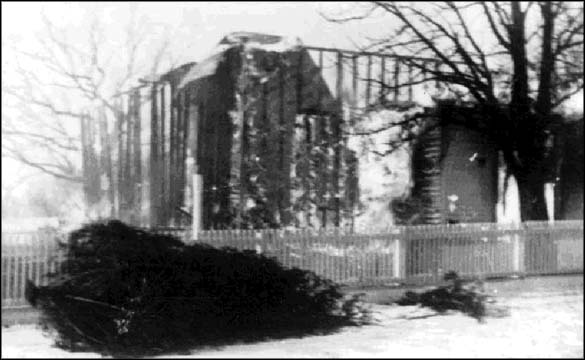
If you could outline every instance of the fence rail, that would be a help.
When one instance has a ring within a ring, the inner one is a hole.
[[[583,272],[583,221],[557,221],[553,223],[545,222],[528,222],[520,224],[476,224],[430,225],[390,228],[383,232],[352,234],[342,229],[314,230],[217,230],[199,232],[195,240],[189,230],[168,228],[155,230],[161,233],[179,236],[187,243],[202,242],[218,247],[228,246],[240,249],[250,249],[275,258],[287,267],[296,267],[313,271],[319,275],[347,285],[381,285],[393,283],[418,283],[431,284],[440,281],[445,272],[453,270],[464,276],[502,276],[518,274],[555,274]],[[56,271],[65,254],[57,247],[57,240],[65,240],[66,235],[55,231],[2,233],[2,308],[26,306],[24,287],[27,278],[38,284],[47,284],[47,271]]]

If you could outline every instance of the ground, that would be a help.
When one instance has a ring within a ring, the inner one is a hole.
[[[583,358],[583,276],[574,278],[553,277],[543,281],[531,281],[529,288],[519,289],[520,281],[488,285],[489,290],[498,290],[498,304],[509,307],[511,316],[503,318],[487,318],[483,324],[467,316],[456,313],[440,316],[429,316],[433,312],[412,306],[404,307],[372,304],[378,324],[357,328],[347,328],[335,334],[324,336],[314,336],[248,344],[238,344],[216,349],[197,350],[190,355],[176,355],[175,357],[294,357],[381,357],[385,358],[432,357],[483,357],[557,357]],[[21,325],[2,329],[2,357],[101,357],[97,354],[87,353],[71,353],[51,347],[51,340],[43,335],[34,325]]]

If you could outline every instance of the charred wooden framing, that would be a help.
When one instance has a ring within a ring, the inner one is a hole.
[[[374,106],[381,101],[398,104],[412,102],[412,83],[426,74],[413,71],[413,61],[423,62],[435,60],[409,58],[406,75],[400,73],[402,58],[384,54],[304,46],[282,52],[254,50],[247,54],[264,77],[245,76],[245,88],[239,87],[244,65],[241,45],[226,49],[213,74],[182,84],[183,80],[197,64],[189,63],[119,95],[117,116],[114,120],[98,114],[101,144],[97,172],[106,183],[98,200],[93,199],[91,204],[104,203],[99,212],[100,216],[113,216],[136,224],[153,226],[186,225],[191,222],[192,191],[190,173],[200,173],[203,178],[203,228],[286,226],[338,226],[351,224],[359,193],[357,157],[348,147],[344,130],[355,122],[357,108]],[[83,126],[84,152],[84,171],[89,174],[88,167],[95,152],[88,120]],[[255,211],[267,213],[265,224],[252,224],[248,220]],[[327,56],[335,69],[332,82],[325,78]],[[383,81],[387,74],[394,74],[393,87]],[[407,87],[407,99],[402,99],[400,90]],[[298,176],[304,171],[302,180],[296,181],[292,175]],[[382,96],[372,97],[375,87]],[[298,165],[303,157],[307,158],[306,165]],[[392,93],[392,100],[385,96]],[[250,209],[249,202],[256,204]]]

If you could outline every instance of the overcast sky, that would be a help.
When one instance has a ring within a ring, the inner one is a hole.
[[[22,40],[41,27],[41,11],[43,11],[60,26],[83,27],[92,15],[97,14],[108,27],[111,34],[120,33],[127,22],[131,12],[135,12],[146,18],[152,24],[165,25],[171,29],[174,37],[173,45],[183,48],[187,57],[197,60],[203,56],[226,34],[233,31],[249,31],[300,37],[305,44],[319,46],[353,47],[349,37],[356,38],[371,31],[380,33],[381,19],[372,19],[364,23],[340,26],[326,21],[319,14],[320,10],[330,14],[355,8],[363,5],[324,2],[282,2],[192,2],[98,3],[83,2],[77,3],[36,3],[32,2],[14,3],[2,3],[2,40]],[[147,36],[156,37],[159,27],[153,26],[152,31]]]

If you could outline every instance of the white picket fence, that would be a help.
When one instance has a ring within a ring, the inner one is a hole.
[[[352,234],[340,229],[329,229],[325,231],[299,230],[216,230],[199,232],[196,240],[188,230],[178,229],[156,229],[161,233],[177,235],[187,243],[200,242],[208,243],[216,247],[230,246],[239,249],[249,249],[275,258],[285,266],[309,270],[342,284],[356,286],[386,285],[400,283],[430,284],[439,282],[447,271],[455,271],[464,276],[481,276],[485,277],[530,274],[583,273],[583,221],[557,221],[553,222],[528,222],[521,224],[477,224],[431,225],[391,228],[382,233]],[[24,289],[25,280],[30,279],[39,284],[47,284],[46,271],[56,271],[65,254],[56,247],[57,240],[65,240],[67,235],[55,231],[2,233],[2,308],[25,306]]]

